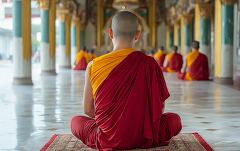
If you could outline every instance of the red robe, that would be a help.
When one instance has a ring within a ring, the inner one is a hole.
[[[160,120],[162,113],[163,102],[169,97],[169,95],[163,76],[157,64],[154,59],[146,56],[140,52],[133,52],[113,70],[97,92],[95,108],[96,108],[96,122],[99,127],[97,148],[123,148],[144,147],[151,147],[159,144],[159,130]]]
[[[182,66],[183,62],[182,55],[178,53],[174,53],[170,60],[168,60],[168,64],[166,68],[163,68],[163,69],[164,72],[168,72],[168,70],[175,72],[177,72],[181,71]]]
[[[209,80],[209,73],[208,60],[207,56],[201,53],[200,52],[198,56],[194,61],[188,68],[188,72],[192,80]],[[184,80],[186,80],[186,78],[185,78],[187,73],[182,73],[184,74],[178,73],[177,75],[179,79]]]
[[[166,54],[162,54],[160,58],[157,60],[156,60],[159,66],[162,67],[163,67],[164,62]]]
[[[74,117],[72,120],[72,131],[75,136],[91,147],[102,150],[142,148],[146,148],[158,146],[164,144],[164,141],[167,141],[179,133],[181,129],[180,118],[174,114],[163,114],[163,102],[170,96],[162,73],[156,61],[151,57],[149,57],[138,51],[135,51],[130,54],[118,65],[114,68],[96,92],[95,105],[95,120],[84,117]],[[170,126],[172,128],[165,129]]]
[[[85,57],[82,57],[80,61],[74,66],[73,70],[86,70],[87,65],[87,61],[86,61]]]

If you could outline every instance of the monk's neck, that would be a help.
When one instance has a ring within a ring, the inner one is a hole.
[[[125,49],[130,49],[128,48],[133,49],[133,44],[117,43],[119,44],[115,44],[113,48],[113,51]]]

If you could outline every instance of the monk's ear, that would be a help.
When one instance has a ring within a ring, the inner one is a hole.
[[[141,31],[137,31],[135,35],[134,41],[135,39],[136,41],[140,39],[141,35]]]
[[[108,31],[108,35],[111,40],[113,39],[113,32],[111,28],[109,28]]]

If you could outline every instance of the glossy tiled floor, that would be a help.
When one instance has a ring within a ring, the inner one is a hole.
[[[12,69],[10,65],[0,65],[0,123],[0,150],[27,150],[31,151],[38,150],[50,137],[53,133],[70,133],[69,122],[72,116],[76,114],[82,114],[82,95],[84,80],[84,72],[75,72],[68,70],[64,70],[58,71],[58,76],[40,76],[40,69],[34,64],[33,76],[34,86],[12,86]],[[240,91],[224,86],[216,84],[212,82],[186,82],[178,81],[174,75],[165,75],[171,95],[167,104],[167,111],[176,112],[181,115],[184,128],[182,132],[198,132],[212,145],[215,150],[223,150],[227,151],[234,150],[240,150]]]

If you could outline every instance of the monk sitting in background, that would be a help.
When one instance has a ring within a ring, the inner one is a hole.
[[[95,53],[95,50],[93,48],[91,51],[92,56],[92,60],[96,58],[97,57]]]
[[[209,78],[209,73],[208,60],[207,56],[199,52],[199,43],[198,41],[194,41],[192,44],[192,50],[186,57],[186,65],[185,63],[181,72],[177,74],[177,77],[182,80],[208,80]]]
[[[84,47],[83,50],[81,50],[77,53],[75,61],[75,65],[73,69],[76,70],[86,70],[87,65],[88,63],[88,59],[86,55],[87,55],[86,50],[87,52],[86,47]]]
[[[173,51],[169,54],[166,56],[164,63],[164,67],[162,68],[164,72],[168,72],[170,73],[182,71],[181,70],[183,62],[182,55],[177,52],[178,51],[178,47],[176,46],[174,46],[173,49]]]
[[[112,19],[112,26],[109,30],[109,36],[113,43],[113,51],[95,59],[88,65],[86,72],[84,94],[84,112],[89,116],[74,116],[71,122],[71,128],[73,135],[89,146],[101,150],[120,150],[136,148],[145,148],[154,147],[162,145],[166,145],[171,138],[179,133],[182,127],[180,117],[174,113],[164,113],[164,108],[165,100],[170,96],[162,73],[158,65],[155,60],[139,51],[134,50],[134,44],[140,39],[140,31],[138,31],[138,20],[136,15],[128,11],[120,11]]]
[[[157,62],[160,67],[163,67],[164,62],[166,54],[164,52],[164,47],[162,46],[159,50],[159,51],[154,54],[154,58]]]
[[[94,49],[92,49],[88,51],[89,60],[91,61],[96,58],[96,55],[94,53]]]

